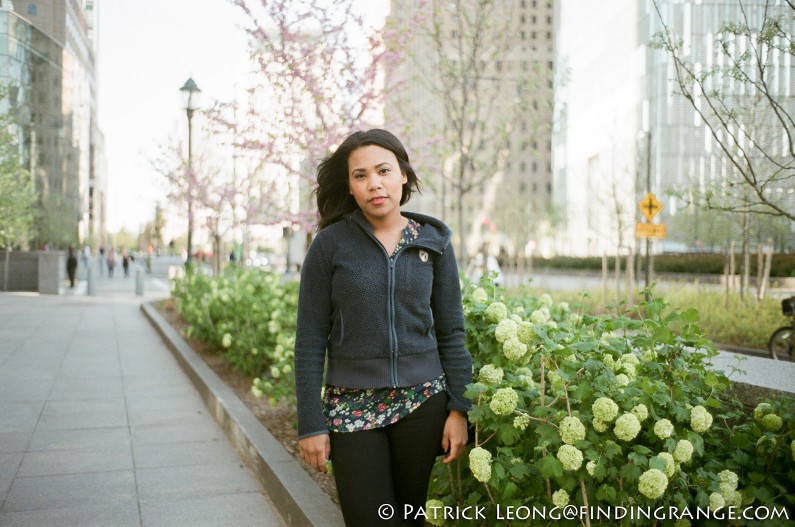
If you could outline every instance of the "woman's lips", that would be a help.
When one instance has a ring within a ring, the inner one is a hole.
[[[376,205],[382,205],[384,202],[386,198],[382,196],[378,197],[376,197],[371,199],[370,202],[371,204]]]

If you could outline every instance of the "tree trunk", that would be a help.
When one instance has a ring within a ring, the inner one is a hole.
[[[743,271],[740,296],[744,299],[749,287],[750,275],[750,214],[746,211],[743,215],[743,239],[742,243],[743,261]]]
[[[217,276],[221,274],[222,257],[221,252],[222,245],[221,242],[221,237],[217,232],[213,234],[214,244],[214,256],[213,260],[214,274]]]
[[[7,242],[6,246],[5,255],[4,275],[3,280],[3,290],[8,292],[9,263],[10,265],[10,243]]]
[[[458,187],[457,205],[458,207],[459,241],[459,249],[458,262],[459,268],[465,269],[467,264],[467,257],[465,243],[465,234],[464,205],[464,194],[462,184],[463,176],[461,176]]]
[[[727,309],[729,305],[730,291],[730,281],[732,277],[730,273],[731,268],[730,259],[729,246],[727,243],[725,250],[724,270],[725,288],[725,306]]]
[[[736,277],[735,248],[735,242],[733,239],[730,244],[729,261],[729,277],[731,281],[730,291],[735,293],[736,285]]]
[[[770,238],[765,248],[764,268],[761,283],[759,289],[759,300],[765,299],[766,287],[769,280],[772,264],[772,260],[774,248],[772,238]]]

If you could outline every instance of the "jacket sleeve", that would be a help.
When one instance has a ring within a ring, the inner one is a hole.
[[[298,430],[298,439],[329,432],[323,414],[321,393],[328,336],[330,331],[331,301],[331,266],[325,255],[317,237],[308,250],[302,268],[299,294],[295,350],[295,372]]]
[[[450,244],[434,262],[434,278],[431,303],[438,346],[441,363],[447,379],[449,399],[448,409],[466,412],[471,408],[471,402],[463,396],[467,385],[472,383],[472,361],[470,353],[465,349],[465,331],[461,292],[458,269],[452,244]]]

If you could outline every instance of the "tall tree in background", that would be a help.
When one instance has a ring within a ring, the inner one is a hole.
[[[19,146],[16,133],[17,125],[13,116],[9,111],[6,86],[0,89],[0,104],[6,111],[0,115],[0,247],[5,249],[5,260],[3,282],[3,289],[7,291],[11,250],[28,242],[33,233],[35,196],[29,170],[21,165]]]
[[[441,215],[455,214],[459,257],[463,263],[467,259],[466,238],[469,230],[482,227],[466,214],[468,207],[483,216],[493,216],[510,203],[517,214],[526,221],[526,203],[516,203],[501,185],[511,156],[517,154],[530,158],[534,152],[516,146],[528,141],[539,127],[548,125],[549,119],[543,117],[545,111],[551,115],[542,91],[550,91],[549,85],[542,85],[546,64],[531,64],[520,51],[529,41],[523,42],[514,2],[450,0],[433,0],[417,8],[423,15],[415,36],[422,44],[411,58],[410,66],[398,69],[396,75],[411,75],[405,96],[398,100],[397,111],[405,122],[407,133],[430,137],[428,152],[421,156],[433,160],[436,168],[428,167],[429,172],[438,175],[437,180],[429,183],[442,204]],[[411,89],[415,84],[420,86],[428,102],[419,102],[417,92]],[[408,29],[413,23],[401,22],[398,32]],[[417,111],[417,103],[427,105],[423,111]],[[540,141],[536,148],[546,148],[546,141]],[[516,188],[509,191],[514,198]]]
[[[795,185],[795,96],[783,84],[781,70],[794,60],[795,5],[792,1],[738,2],[742,16],[741,20],[724,22],[716,35],[714,46],[716,56],[710,69],[688,61],[688,54],[679,38],[667,25],[658,2],[653,1],[664,30],[656,36],[655,44],[668,52],[673,62],[676,86],[706,126],[729,167],[726,178],[694,185],[688,189],[680,189],[679,193],[702,208],[738,213],[743,235],[743,275],[741,295],[745,293],[749,278],[750,241],[753,215],[767,215],[786,218],[795,223],[795,195],[791,192]]]

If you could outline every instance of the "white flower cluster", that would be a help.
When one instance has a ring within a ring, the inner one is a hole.
[[[645,496],[651,499],[657,499],[663,495],[668,485],[668,479],[664,473],[657,469],[649,469],[640,476],[638,484],[638,491]]]
[[[519,339],[514,336],[503,343],[503,353],[506,358],[510,360],[517,360],[522,358],[528,352],[528,346],[520,341]]]
[[[644,421],[648,416],[648,411],[647,407],[643,404],[639,404],[631,409],[631,413],[637,417],[640,422]]]
[[[729,506],[740,507],[742,504],[742,494],[737,489],[739,481],[737,474],[727,469],[725,469],[718,474],[720,491],[719,495],[723,498],[725,506]]]
[[[495,392],[489,404],[489,405],[493,412],[497,415],[503,416],[511,414],[518,404],[518,393],[512,388],[508,387],[499,389]]]
[[[520,367],[515,370],[514,373],[516,376],[516,380],[517,384],[520,388],[527,389],[532,389],[536,386],[532,376],[532,372],[529,368],[525,367]]]
[[[592,460],[590,460],[586,465],[586,470],[590,476],[594,476],[595,469],[597,465],[596,461]]]
[[[694,448],[691,442],[683,439],[678,441],[672,454],[675,461],[679,463],[686,463],[691,460]]]
[[[519,325],[517,336],[519,341],[525,344],[530,345],[536,336],[534,331],[532,322],[526,321],[522,321]]]
[[[702,406],[698,405],[691,409],[691,413],[690,422],[692,430],[698,433],[706,432],[710,427],[713,421],[713,418],[709,412]]]
[[[555,370],[548,370],[547,375],[547,380],[550,384],[553,391],[563,390],[565,386],[564,382],[559,372]]]
[[[583,455],[580,450],[573,446],[567,444],[560,447],[557,453],[557,457],[563,466],[564,469],[573,471],[578,469],[581,467],[583,460]]]
[[[667,419],[661,419],[655,423],[653,430],[656,436],[661,439],[666,439],[672,436],[674,432],[674,427],[672,423]]]
[[[555,506],[562,509],[566,507],[569,503],[569,495],[567,491],[563,489],[560,489],[553,493],[552,497],[552,501]]]
[[[504,303],[500,302],[493,302],[487,307],[486,312],[486,316],[487,320],[493,323],[498,323],[504,319],[508,316],[508,308]]]
[[[574,445],[577,441],[585,440],[586,431],[585,426],[577,417],[567,416],[562,419],[559,429],[560,438],[563,442],[569,445]]]
[[[614,430],[615,436],[624,441],[631,441],[637,436],[641,429],[640,423],[637,417],[631,413],[625,413],[616,419]]]
[[[485,384],[494,386],[499,384],[503,380],[504,374],[503,369],[495,366],[491,364],[486,364],[480,369],[479,374],[479,380]]]
[[[554,305],[554,301],[551,296],[547,293],[543,293],[539,298],[539,304],[544,307],[550,308]]]
[[[524,431],[530,423],[531,419],[527,414],[522,414],[515,417],[513,423],[514,428]]]
[[[666,452],[662,452],[657,455],[657,459],[658,458],[665,461],[665,467],[663,471],[668,478],[672,478],[676,472],[678,467],[673,457],[670,453]]]
[[[474,447],[469,454],[469,464],[474,477],[479,481],[486,483],[490,480],[491,476],[492,453],[481,447]]]
[[[221,340],[222,347],[227,348],[231,346],[233,340],[231,334],[227,333],[225,333],[222,337],[222,342]]]
[[[516,321],[510,318],[506,318],[499,322],[495,331],[495,338],[498,342],[502,343],[512,338],[516,338],[519,327]]]
[[[436,499],[431,499],[426,502],[425,510],[427,515],[426,520],[429,524],[436,526],[444,526],[444,502]]]
[[[472,300],[478,303],[485,303],[488,299],[488,294],[484,288],[478,287],[472,292],[471,296]]]
[[[617,404],[612,399],[605,397],[598,397],[592,405],[592,410],[594,418],[607,423],[612,421],[617,417],[619,408]]]
[[[549,323],[551,320],[551,314],[548,307],[543,306],[531,312],[530,318],[530,322],[536,325],[543,325]]]
[[[783,421],[780,416],[779,416],[773,412],[773,407],[768,403],[759,403],[754,411],[754,419],[765,429],[772,432],[777,432],[783,427]]]

